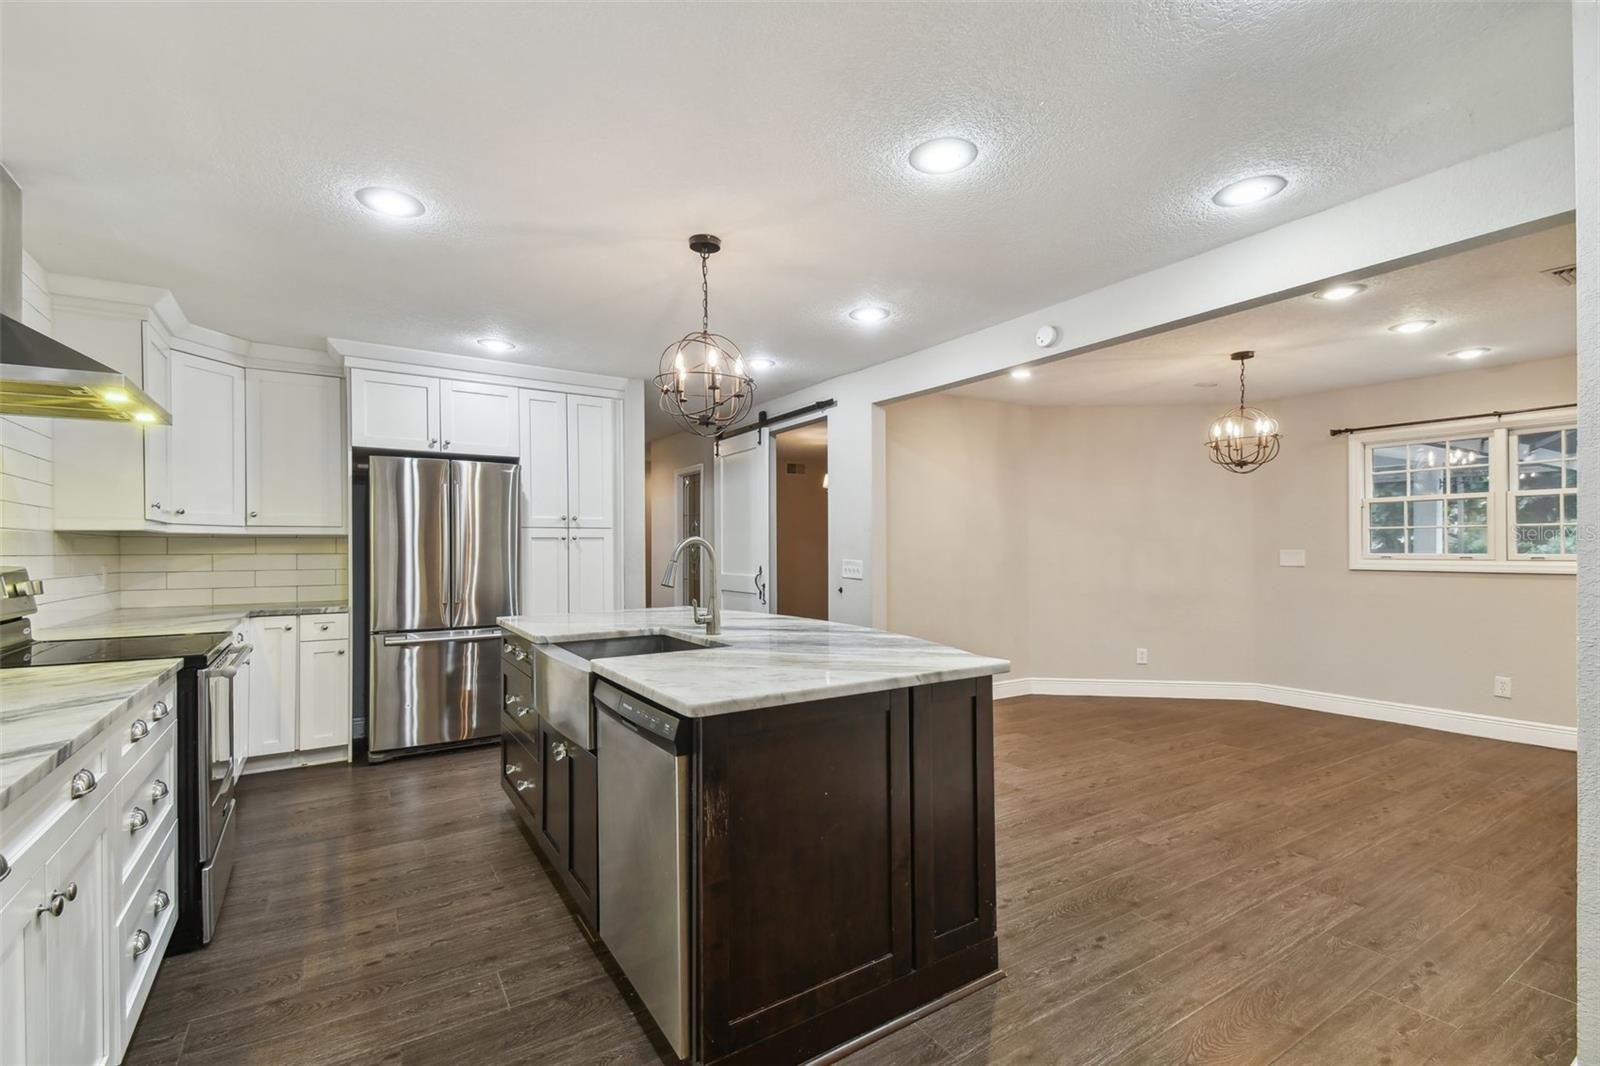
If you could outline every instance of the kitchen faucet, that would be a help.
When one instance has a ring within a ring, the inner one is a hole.
[[[709,608],[702,608],[691,599],[694,623],[706,625],[706,635],[718,635],[720,631],[721,605],[720,582],[715,551],[710,542],[699,536],[691,536],[679,543],[674,550],[661,580],[661,587],[674,588],[679,559],[686,548],[696,547],[702,550],[706,561],[709,584]]]

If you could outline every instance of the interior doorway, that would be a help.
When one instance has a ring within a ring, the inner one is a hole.
[[[675,545],[688,537],[705,535],[703,528],[704,497],[703,492],[703,465],[697,465],[675,471]],[[682,578],[676,585],[676,597],[678,605],[687,605],[692,601],[703,602],[702,583],[702,553],[698,551],[687,551],[682,560]]]
[[[827,619],[829,611],[828,586],[828,446],[827,422],[825,418],[774,433],[774,586],[779,614]]]

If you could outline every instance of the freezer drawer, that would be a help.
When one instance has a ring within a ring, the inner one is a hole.
[[[453,630],[412,634],[379,634],[372,637],[370,663],[369,749],[374,755],[499,735],[503,697],[499,629]]]

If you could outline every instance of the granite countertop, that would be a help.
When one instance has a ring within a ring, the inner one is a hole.
[[[674,607],[582,614],[515,616],[498,619],[502,629],[538,644],[616,637],[663,634],[713,646],[700,650],[593,659],[593,672],[669,710],[688,717],[703,717],[805,701],[997,674],[1009,670],[1009,663],[901,634],[821,620],[741,611],[723,612],[721,633],[711,638],[691,619],[689,607]]]
[[[109,727],[118,716],[137,701],[150,698],[181,669],[181,659],[164,659],[127,662],[56,666],[0,671],[0,811],[7,807]]]
[[[33,640],[59,640],[200,633],[230,629],[246,619],[252,617],[345,613],[350,609],[345,603],[297,604],[293,602],[213,606],[161,608],[121,608],[58,623],[34,626]]]

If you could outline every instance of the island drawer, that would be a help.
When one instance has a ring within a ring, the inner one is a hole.
[[[508,668],[513,668],[531,677],[534,657],[532,650],[525,642],[508,635],[502,635],[502,663]]]
[[[299,621],[300,640],[304,642],[323,640],[343,640],[349,638],[349,614],[321,614],[306,616]]]
[[[537,731],[538,709],[535,703],[533,682],[528,674],[510,665],[502,654],[503,705],[506,715],[517,719],[529,729]]]
[[[517,734],[508,732],[501,737],[502,786],[514,803],[523,808],[526,819],[536,826],[540,813],[540,764],[535,752],[522,742]]]

